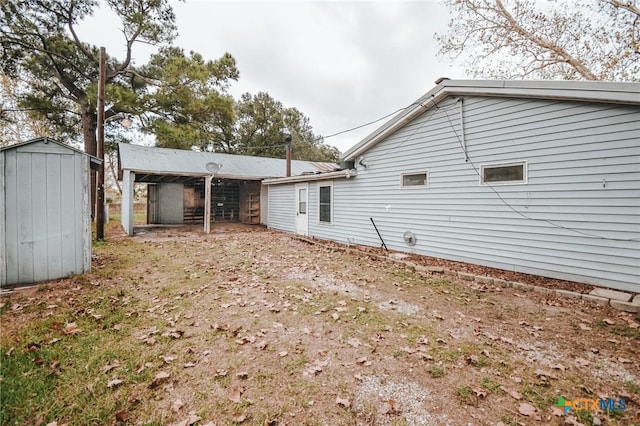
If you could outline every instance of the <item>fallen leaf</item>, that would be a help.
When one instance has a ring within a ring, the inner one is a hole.
[[[246,420],[246,416],[243,414],[241,415],[240,415],[233,417],[233,421],[236,423],[242,423]]]
[[[397,402],[392,399],[388,399],[390,400],[385,401],[379,406],[378,411],[380,414],[389,415],[396,414],[400,412],[399,406]]]
[[[405,346],[406,347],[402,347],[399,349],[409,354],[412,354],[416,352],[414,349],[410,348]]]
[[[549,372],[541,369],[537,369],[535,372],[536,375],[543,378],[554,378],[554,376]]]
[[[487,392],[485,390],[477,388],[472,388],[472,390],[478,398],[484,398],[487,396]]]
[[[179,399],[178,399],[174,401],[171,407],[172,411],[173,411],[176,413],[184,406],[183,402]]]
[[[518,392],[514,390],[511,390],[503,386],[501,386],[500,389],[504,391],[504,392],[508,394],[513,398],[517,400],[521,400],[523,397],[523,395]]]
[[[78,334],[82,332],[82,330],[78,328],[75,322],[71,322],[66,324],[64,329],[61,331],[66,335],[73,335]]]
[[[241,395],[243,391],[243,388],[238,386],[234,386],[231,390],[229,396],[229,398],[232,402],[239,403],[241,402]]]
[[[360,340],[356,338],[351,338],[347,340],[347,344],[355,348],[358,348],[361,344]]]
[[[264,350],[268,345],[268,343],[266,340],[262,340],[260,341],[255,343],[254,346],[255,347],[260,350]]]
[[[173,356],[161,356],[161,358],[163,361],[163,363],[168,364],[177,359],[177,357]]]
[[[528,403],[520,403],[519,408],[519,413],[525,416],[529,417],[535,415],[536,411],[536,408],[532,405]]]
[[[588,366],[592,363],[591,362],[585,359],[581,358],[575,358],[575,363],[580,366]]]
[[[337,397],[336,400],[336,404],[341,406],[345,408],[347,408],[351,407],[351,402],[348,398],[344,397],[346,398]]]
[[[466,356],[466,360],[467,364],[473,365],[477,365],[479,361],[479,357],[476,355],[471,355],[467,357]]]
[[[115,378],[113,379],[107,383],[107,387],[110,388],[115,387],[123,383],[123,380],[117,379],[119,378]]]
[[[120,364],[118,360],[114,360],[111,364],[104,366],[101,371],[104,373],[106,373],[116,368],[120,367]]]
[[[154,378],[149,386],[150,388],[154,388],[156,387],[163,382],[167,380],[170,376],[170,374],[166,372],[162,371],[159,371],[154,377]]]
[[[181,421],[174,423],[173,423],[168,426],[189,426],[194,424],[202,420],[199,416],[196,415],[195,411],[192,411],[187,418]]]
[[[129,414],[125,411],[118,411],[120,412],[116,412],[115,417],[116,417],[116,421],[122,423],[126,423],[129,419],[130,418]]]

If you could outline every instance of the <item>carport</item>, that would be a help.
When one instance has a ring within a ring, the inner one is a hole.
[[[262,179],[286,176],[286,160],[272,158],[160,148],[120,143],[118,147],[118,179],[122,181],[121,222],[126,233],[133,236],[133,208],[135,183],[147,184],[147,224],[169,224],[202,223],[204,231],[208,234],[212,222],[238,222],[248,224],[267,223],[267,209],[260,206],[267,206],[267,191],[262,190]],[[313,174],[337,169],[337,164],[291,160],[291,171],[293,175]]]

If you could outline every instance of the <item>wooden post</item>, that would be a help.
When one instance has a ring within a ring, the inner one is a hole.
[[[100,241],[104,240],[104,181],[105,177],[104,160],[104,123],[105,119],[104,115],[105,87],[106,80],[105,71],[105,48],[101,47],[99,51],[99,69],[98,92],[97,117],[97,156],[101,161],[97,179],[96,232],[96,238]]]
[[[208,175],[210,176],[205,177],[205,196],[204,219],[204,233],[210,233],[211,211],[211,188],[213,175]]]

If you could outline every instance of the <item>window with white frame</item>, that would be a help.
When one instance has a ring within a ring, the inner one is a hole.
[[[428,183],[428,175],[427,170],[423,172],[411,173],[403,173],[401,176],[401,187],[406,188],[413,188],[426,187]]]
[[[318,184],[319,208],[319,213],[318,218],[320,223],[332,223],[332,183],[324,183]]]
[[[485,185],[490,184],[512,184],[527,183],[527,172],[526,161],[521,162],[517,162],[500,164],[484,165],[481,166],[481,184]]]

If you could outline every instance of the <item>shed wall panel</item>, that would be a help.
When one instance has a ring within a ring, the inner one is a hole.
[[[184,185],[177,183],[163,183],[158,185],[158,222],[162,224],[180,224],[184,222]]]
[[[367,168],[359,166],[356,178],[334,180],[334,218],[332,226],[310,226],[311,236],[380,247],[380,241],[369,219],[373,217],[388,247],[392,249],[563,279],[568,279],[626,290],[640,292],[640,116],[639,107],[575,102],[473,97],[464,97],[465,139],[463,143],[459,104],[453,99],[447,99],[363,154]],[[528,177],[526,184],[484,186],[480,184],[480,165],[526,160]],[[401,172],[429,171],[427,188],[401,188]],[[417,244],[411,248],[404,243],[402,236],[407,229],[417,234]],[[293,192],[290,185],[271,185],[270,190]],[[318,210],[310,191],[310,215],[315,218]],[[463,148],[465,143],[470,161],[466,161]]]
[[[18,152],[17,159],[17,168],[19,172],[17,183],[17,204],[18,214],[17,219],[18,241],[18,272],[19,282],[34,282],[34,245],[33,214],[31,205],[33,180],[32,166],[30,154]]]
[[[32,185],[29,191],[31,195],[30,200],[31,224],[33,236],[32,240],[33,256],[32,262],[33,266],[33,282],[46,281],[49,275],[48,266],[48,250],[47,241],[48,237],[47,216],[47,210],[43,207],[46,206],[47,194],[46,166],[47,162],[46,157],[49,155],[41,153],[34,153],[29,155],[32,167]],[[58,194],[48,194],[55,197]],[[55,155],[57,158],[61,155]]]
[[[47,239],[48,265],[49,273],[53,275],[64,276],[62,259],[64,248],[62,244],[62,231],[61,227],[62,221],[62,197],[52,195],[57,194],[62,195],[62,186],[61,177],[63,156],[51,156],[47,156],[46,175],[46,181],[47,193],[50,194],[44,201],[47,214],[46,221],[47,227],[50,231]]]

